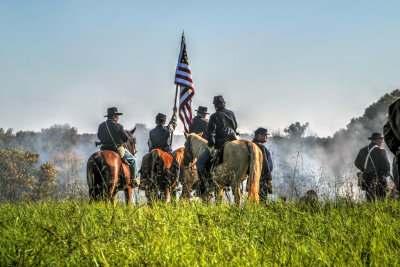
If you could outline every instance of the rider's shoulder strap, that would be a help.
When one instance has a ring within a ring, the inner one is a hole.
[[[372,159],[371,154],[371,153],[374,149],[378,147],[378,146],[375,145],[371,148],[370,149],[368,145],[368,148],[367,146],[368,152],[365,162],[364,167],[364,171],[365,171],[367,166],[368,160],[371,157],[371,161],[373,165],[373,166],[375,170],[375,165]]]
[[[117,148],[119,146],[117,146],[115,141],[109,129],[108,124],[108,120],[105,121],[107,130],[112,140],[115,147]]]

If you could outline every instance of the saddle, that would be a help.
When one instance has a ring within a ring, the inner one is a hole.
[[[211,173],[217,166],[223,162],[223,158],[224,150],[225,145],[231,141],[227,141],[222,147],[218,149],[216,149],[216,153],[214,153],[214,154],[208,163],[206,167],[207,173]]]
[[[130,165],[128,161],[121,156],[121,154],[122,151],[114,146],[113,145],[103,144],[100,142],[95,141],[95,147],[100,146],[100,150],[102,151],[107,150],[112,151],[116,153],[121,157],[122,163],[127,164],[128,166]]]

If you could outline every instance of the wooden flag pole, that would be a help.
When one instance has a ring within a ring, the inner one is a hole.
[[[175,97],[174,102],[174,109],[177,108],[177,103],[176,105],[177,100],[178,90],[178,85],[176,85]],[[173,135],[173,131],[171,134],[170,141],[170,147],[172,148]],[[177,124],[178,119],[176,122]]]

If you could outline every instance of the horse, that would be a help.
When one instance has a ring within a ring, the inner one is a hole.
[[[174,151],[175,155],[174,157],[166,152],[159,149],[152,149],[150,152],[143,156],[142,163],[140,171],[142,183],[144,183],[145,195],[149,203],[151,203],[156,200],[166,202],[171,191],[173,192],[175,197],[177,192],[174,192],[174,188],[177,182],[179,174],[179,160],[183,161],[183,150],[178,151]]]
[[[182,187],[182,190],[180,195],[180,199],[189,199],[190,195],[193,190],[193,185],[199,180],[197,170],[195,163],[196,163],[196,159],[192,162],[185,162],[184,159],[184,147],[182,147],[177,149],[173,152],[173,155],[179,164],[180,166],[179,179],[177,180],[181,183]]]
[[[110,150],[103,150],[96,152],[90,156],[87,162],[87,179],[89,190],[89,195],[90,201],[109,200],[113,201],[114,203],[117,192],[123,190],[125,194],[125,201],[127,205],[129,205],[133,189],[138,182],[131,179],[129,165],[123,162],[119,154]],[[135,148],[136,144],[136,139],[134,134],[136,127],[130,131],[126,131],[129,137],[127,142],[123,145],[133,156],[136,152]]]
[[[259,184],[262,168],[262,161],[263,157],[261,151],[255,143],[242,139],[229,142],[225,144],[223,155],[223,162],[220,164],[213,170],[212,175],[213,180],[216,187],[216,201],[217,203],[221,202],[224,190],[224,187],[231,187],[233,191],[235,203],[239,205],[241,202],[241,183],[247,179],[248,196],[249,200],[259,203]],[[208,142],[200,136],[194,133],[189,134],[185,133],[185,150],[184,157],[186,162],[192,162],[194,159],[199,157],[207,147]]]

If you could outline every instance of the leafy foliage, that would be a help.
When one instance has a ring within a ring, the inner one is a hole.
[[[286,132],[290,138],[298,138],[302,137],[305,133],[305,130],[308,128],[309,124],[308,122],[304,124],[300,124],[300,122],[296,122],[294,123],[293,123],[286,128],[284,130],[285,134]]]
[[[42,164],[36,172],[36,175],[37,181],[34,186],[32,191],[31,198],[36,201],[56,196],[58,187],[59,186],[55,183],[57,172],[53,164],[47,162],[43,164]]]
[[[380,97],[378,101],[373,103],[365,109],[363,116],[351,119],[350,123],[345,128],[338,131],[332,137],[337,141],[342,141],[342,139],[355,138],[366,138],[366,135],[370,134],[373,132],[382,132],[383,125],[386,123],[387,117],[387,113],[389,105],[397,100],[400,96],[400,89],[396,89],[390,93],[383,95],[385,96]]]
[[[21,151],[14,149],[5,150],[0,148],[0,201],[9,200],[15,201],[18,200],[27,200],[31,199],[38,200],[52,196],[55,192],[55,184],[54,184],[56,172],[54,166],[50,163],[44,163],[38,169],[36,166],[39,161],[39,155],[34,153]]]

